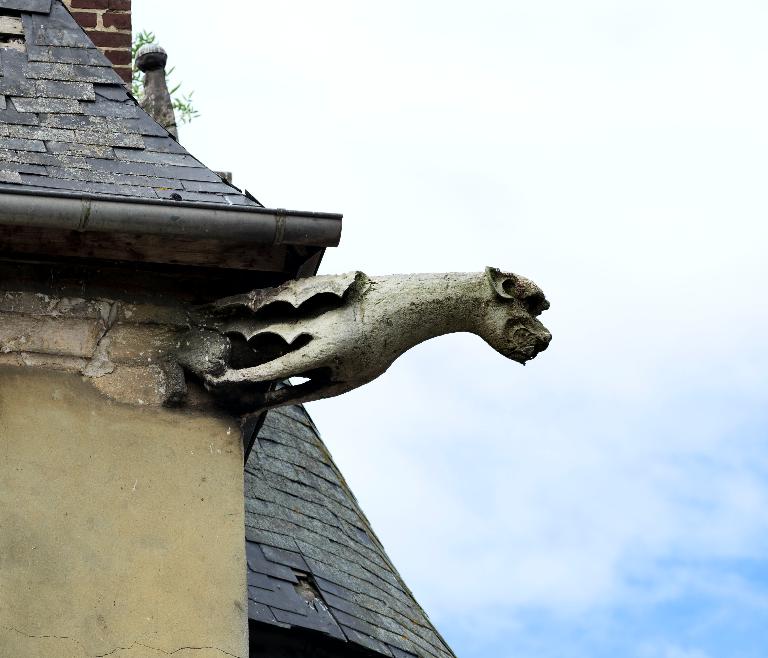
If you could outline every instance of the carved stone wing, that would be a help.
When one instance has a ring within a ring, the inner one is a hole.
[[[226,334],[238,334],[248,341],[255,339],[261,336],[277,336],[283,340],[288,346],[292,345],[302,337],[311,338],[315,337],[311,331],[300,323],[291,323],[287,322],[264,324],[256,324],[243,319],[233,319],[235,320],[223,322],[220,326],[220,330]]]
[[[229,297],[218,301],[213,305],[213,309],[220,312],[237,311],[247,307],[251,312],[256,313],[272,304],[279,303],[289,303],[294,309],[299,309],[303,304],[320,295],[331,295],[336,297],[341,301],[347,292],[354,287],[357,282],[365,278],[364,274],[358,271],[339,275],[324,275],[304,279],[288,281],[280,286],[273,288],[255,290],[246,294]]]

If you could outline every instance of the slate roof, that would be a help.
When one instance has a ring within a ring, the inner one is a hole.
[[[171,204],[190,202],[261,208],[258,202],[227,183],[192,156],[140,108],[109,61],[91,41],[60,0],[0,0],[0,19],[13,27],[20,18],[24,44],[0,44],[0,189],[83,194],[109,197],[166,200]]]
[[[250,619],[273,625],[315,630],[366,648],[389,658],[450,658],[454,655],[435,629],[393,566],[328,452],[315,426],[303,407],[295,406],[269,411],[246,467],[245,475],[249,605]]]

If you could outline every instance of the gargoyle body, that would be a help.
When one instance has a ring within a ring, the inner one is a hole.
[[[225,299],[204,310],[206,326],[232,341],[232,356],[209,360],[210,368],[198,373],[212,390],[302,377],[308,380],[299,385],[266,392],[259,404],[263,409],[337,396],[370,382],[383,374],[398,357],[411,348],[431,338],[447,333],[468,332],[479,335],[502,355],[523,364],[548,347],[552,336],[537,318],[550,305],[537,285],[522,277],[488,268],[485,273],[404,275],[371,278],[360,272],[292,281],[279,287]]]

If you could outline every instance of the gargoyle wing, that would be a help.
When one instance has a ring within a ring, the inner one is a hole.
[[[341,301],[345,295],[357,282],[366,279],[365,274],[359,271],[338,275],[325,275],[289,281],[276,288],[258,289],[245,294],[226,298],[218,301],[213,304],[214,311],[225,312],[231,312],[246,308],[255,314],[273,303],[287,303],[298,310],[303,304],[320,295],[331,295],[336,297]]]
[[[225,321],[218,328],[225,334],[237,334],[249,341],[260,336],[277,336],[283,340],[288,346],[292,345],[301,337],[313,338],[316,337],[299,323],[291,322],[270,323],[268,324],[260,323],[256,324],[243,319],[236,319],[229,321]]]

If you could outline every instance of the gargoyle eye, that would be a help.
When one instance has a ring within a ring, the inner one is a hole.
[[[516,283],[514,279],[509,278],[502,281],[502,288],[505,293],[513,297],[515,293],[515,285]]]

